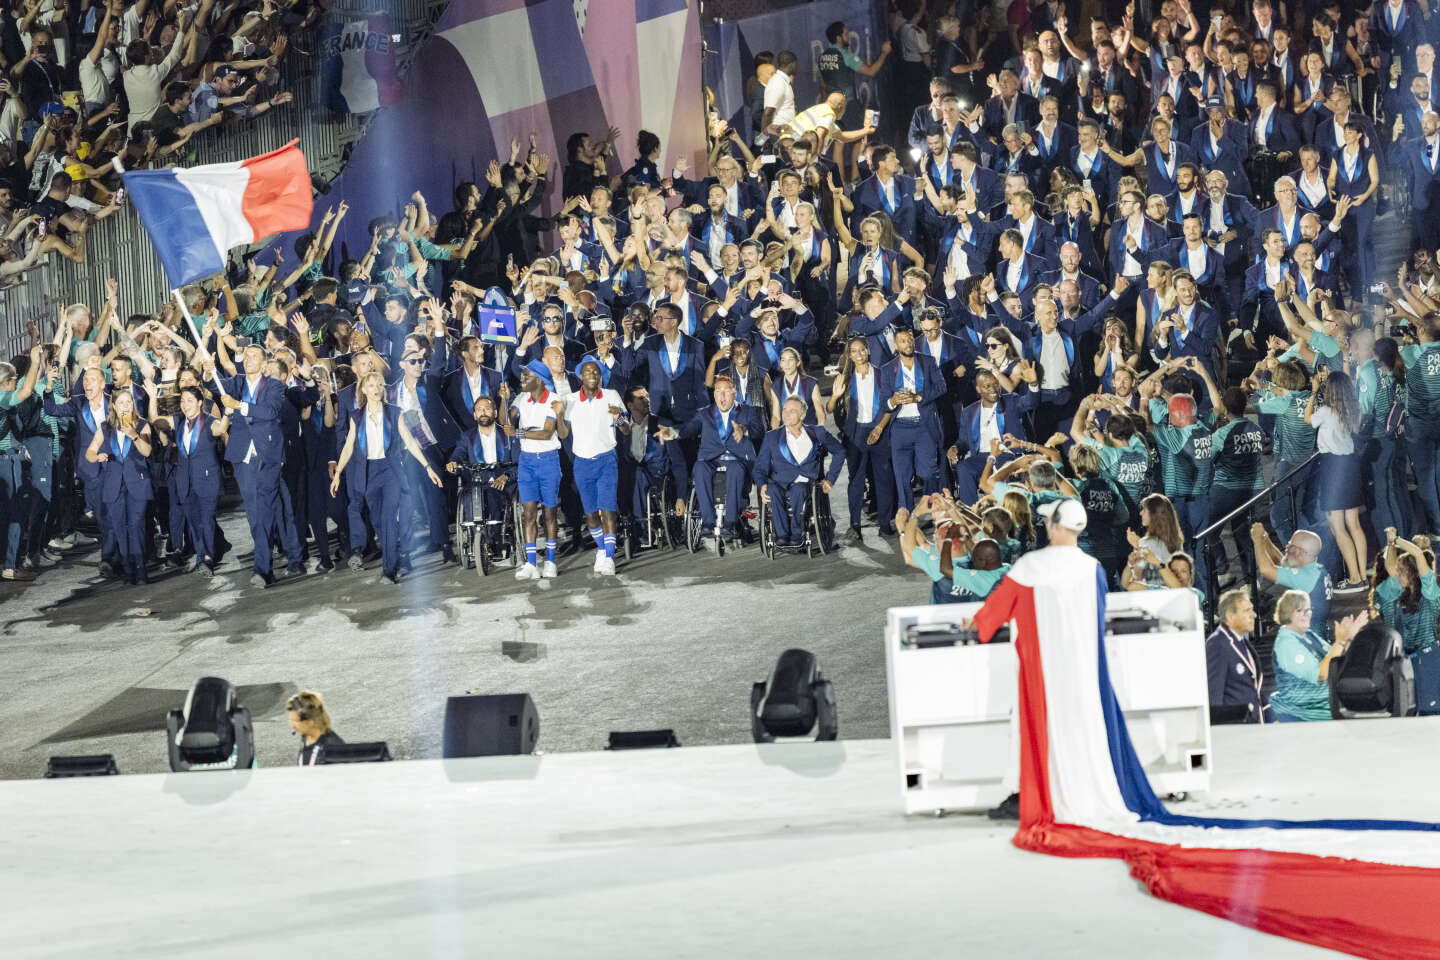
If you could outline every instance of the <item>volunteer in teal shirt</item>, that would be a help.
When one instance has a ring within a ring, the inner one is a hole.
[[[1426,516],[1416,518],[1413,528],[1433,535],[1440,530],[1440,399],[1440,332],[1434,319],[1428,318],[1419,324],[1422,343],[1404,346],[1400,352],[1405,365],[1405,403],[1406,413],[1405,436],[1407,450],[1414,467],[1418,491]]]
[[[1273,384],[1261,391],[1257,401],[1259,413],[1273,415],[1274,477],[1278,480],[1309,459],[1316,452],[1316,430],[1305,421],[1304,414],[1310,398],[1309,375],[1302,363],[1293,360],[1277,363],[1273,376]],[[1298,527],[1316,527],[1321,521],[1316,471],[1310,468],[1297,478],[1295,499]],[[1289,539],[1297,524],[1291,520],[1288,494],[1283,487],[1276,490],[1271,511],[1271,525],[1283,539]]]
[[[1384,566],[1387,578],[1375,588],[1374,596],[1384,622],[1400,633],[1407,655],[1435,645],[1437,616],[1440,612],[1440,586],[1424,552],[1415,544],[1403,539],[1397,539],[1384,550]]]
[[[1292,535],[1283,554],[1270,538],[1262,524],[1254,523],[1251,529],[1252,543],[1256,553],[1256,566],[1261,577],[1285,588],[1305,591],[1310,598],[1314,612],[1317,632],[1328,633],[1328,614],[1333,592],[1333,584],[1328,573],[1317,560],[1322,544],[1319,536],[1308,530],[1299,530]]]
[[[1412,522],[1406,478],[1404,441],[1399,434],[1399,414],[1404,412],[1405,372],[1395,340],[1387,337],[1375,341],[1372,356],[1359,365],[1357,391],[1361,409],[1368,425],[1368,439],[1365,451],[1371,474],[1374,494],[1373,525],[1378,532],[1392,526],[1401,534],[1411,532]],[[1356,339],[1374,335],[1362,329],[1352,334],[1352,353]]]
[[[1353,635],[1366,621],[1368,615],[1346,618],[1336,629],[1337,639],[1332,645],[1311,629],[1313,613],[1309,595],[1299,590],[1287,590],[1276,603],[1275,620],[1280,625],[1274,648],[1274,663],[1277,688],[1270,700],[1273,719],[1280,722],[1309,721],[1330,719],[1328,676],[1331,661],[1345,652]]]

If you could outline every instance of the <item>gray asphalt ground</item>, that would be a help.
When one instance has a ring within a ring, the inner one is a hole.
[[[164,720],[199,676],[218,675],[236,684],[255,719],[260,765],[294,764],[299,742],[289,732],[282,704],[298,688],[321,691],[339,733],[348,740],[387,740],[396,759],[440,757],[445,699],[462,693],[531,693],[540,714],[540,751],[600,750],[610,731],[673,728],[683,745],[748,742],[749,687],[767,676],[780,650],[796,645],[813,651],[837,689],[842,738],[889,736],[882,631],[887,607],[929,600],[925,578],[902,564],[894,541],[882,542],[868,526],[864,548],[844,547],[827,557],[784,556],[769,561],[753,546],[721,556],[647,550],[609,579],[593,576],[591,551],[562,558],[557,580],[519,584],[506,567],[488,577],[425,557],[399,586],[377,582],[378,568],[311,575],[260,590],[249,586],[249,539],[238,513],[221,519],[235,547],[212,582],[189,574],[158,575],[149,586],[132,587],[98,578],[95,552],[70,559],[29,584],[0,583],[0,779],[39,777],[49,756],[113,752],[122,773],[167,771]],[[844,478],[831,495],[845,529]]]

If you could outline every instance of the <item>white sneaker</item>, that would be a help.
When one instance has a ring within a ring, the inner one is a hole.
[[[57,536],[49,541],[48,546],[55,550],[64,550],[73,548],[76,544],[74,534],[66,536]]]
[[[597,566],[597,572],[603,575],[612,576],[616,574],[615,562],[613,558],[602,557],[600,562]]]
[[[84,547],[94,545],[98,540],[76,530],[71,536],[76,547]]]
[[[593,568],[594,572],[599,573],[603,572],[603,566],[605,559],[603,550],[597,550]]]
[[[554,561],[546,560],[540,570],[540,576],[543,578],[555,578],[559,575]]]
[[[522,581],[539,579],[539,574],[535,565],[530,563],[525,563],[516,570],[515,579]]]

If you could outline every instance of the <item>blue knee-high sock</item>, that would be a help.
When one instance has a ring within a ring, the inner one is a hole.
[[[602,544],[602,539],[604,535],[602,526],[588,529],[590,534],[597,547],[600,548]]]
[[[608,559],[613,559],[616,548],[616,535],[612,533],[603,534],[603,544],[604,556]]]
[[[534,541],[525,543],[526,563],[532,566],[535,565],[537,560],[537,545]]]
[[[555,558],[556,546],[556,541],[551,539],[547,539],[546,544],[546,558],[547,562],[553,562]]]

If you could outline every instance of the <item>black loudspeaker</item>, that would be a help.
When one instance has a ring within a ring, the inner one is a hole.
[[[445,713],[442,757],[448,758],[532,754],[539,736],[539,716],[533,701],[528,694],[458,696],[448,698]]]

